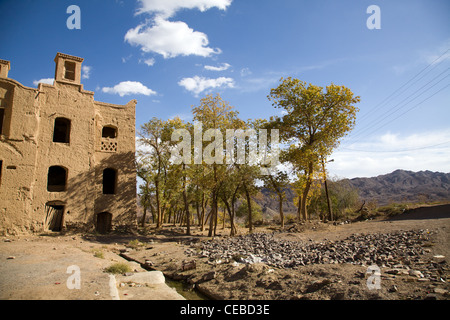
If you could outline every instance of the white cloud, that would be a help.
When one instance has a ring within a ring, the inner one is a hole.
[[[387,133],[370,141],[357,143],[348,147],[340,147],[328,158],[336,160],[327,166],[331,174],[341,177],[351,178],[358,177],[370,177],[389,173],[398,169],[417,171],[427,170],[445,172],[450,172],[450,135],[450,130],[446,129],[440,131],[424,132],[403,136],[396,134]]]
[[[151,58],[144,60],[144,63],[148,66],[153,66],[155,64],[155,60],[154,58]]]
[[[435,65],[445,62],[450,60],[450,50],[449,52],[450,44],[450,39],[447,39],[440,44],[430,48],[422,49],[418,54],[412,55],[413,59],[405,60],[406,59],[401,60],[401,64],[392,66],[392,69],[396,75],[401,75],[411,70],[412,69],[416,69],[421,67],[425,64],[435,67]]]
[[[123,57],[121,58],[122,62],[123,63],[127,63],[129,59],[130,60],[132,56],[132,54],[128,55],[127,57]]]
[[[434,49],[433,50],[429,50],[423,53],[423,59],[429,64],[436,64],[443,61],[450,60],[450,50],[449,52],[450,44],[450,39],[447,39],[444,41],[438,46]]]
[[[54,79],[55,78],[44,78],[42,79],[33,81],[34,86],[38,86],[39,83],[43,83],[53,85]]]
[[[90,75],[91,70],[92,72],[92,67],[90,66],[82,66],[82,79],[89,79]]]
[[[106,87],[102,88],[102,92],[112,94],[117,94],[122,97],[126,95],[137,94],[138,94],[149,96],[158,94],[154,91],[146,87],[146,86],[139,82],[133,81],[123,81],[125,82],[121,82],[113,87]]]
[[[234,88],[234,80],[231,78],[222,77],[214,79],[205,78],[203,77],[195,76],[191,78],[184,78],[177,83],[183,87],[187,90],[194,93],[197,96],[204,91],[208,91],[209,89],[220,88]]]
[[[165,18],[168,18],[172,16],[178,11],[184,9],[197,9],[203,12],[212,8],[217,8],[221,10],[226,10],[229,5],[231,5],[232,0],[140,0],[141,6],[138,10],[137,14],[148,13],[154,13]]]
[[[221,65],[217,67],[213,66],[206,65],[205,64],[204,69],[211,71],[224,71],[230,68],[231,66],[230,64],[226,63],[222,63]]]
[[[207,35],[201,32],[195,31],[189,27],[186,23],[179,21],[175,22],[167,21],[157,16],[153,25],[149,26],[142,24],[133,29],[128,30],[125,36],[125,40],[132,45],[140,46],[142,51],[147,52],[154,52],[159,54],[166,58],[173,58],[181,55],[183,56],[194,55],[206,57],[220,53],[220,49],[213,49],[207,46],[209,43]]]
[[[244,77],[252,74],[251,70],[248,68],[245,68],[241,69],[240,73],[242,77]]]

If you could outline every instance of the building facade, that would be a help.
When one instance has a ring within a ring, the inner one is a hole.
[[[120,225],[135,225],[136,213],[135,125],[135,99],[124,105],[117,105],[95,101],[93,92],[84,90],[81,81],[82,58],[59,53],[55,57],[55,77],[53,85],[40,83],[37,89],[27,87],[8,77],[11,62],[0,59],[0,235],[48,231],[58,231],[81,227],[104,233]]]

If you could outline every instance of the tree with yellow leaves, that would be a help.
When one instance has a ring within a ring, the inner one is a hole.
[[[353,129],[355,124],[356,114],[359,110],[355,105],[360,101],[360,96],[354,96],[352,91],[344,86],[338,86],[333,83],[325,88],[308,83],[290,77],[283,79],[277,88],[272,89],[268,97],[275,107],[283,109],[283,117],[271,117],[270,127],[280,131],[280,140],[290,145],[285,157],[290,161],[297,172],[304,172],[304,185],[302,193],[299,198],[300,216],[303,220],[308,219],[307,210],[307,199],[322,157],[327,158],[339,144],[340,139]]]

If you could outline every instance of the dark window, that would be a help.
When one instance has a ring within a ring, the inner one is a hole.
[[[4,113],[5,109],[4,108],[0,108],[0,134],[4,133],[3,132],[3,122],[5,111]]]
[[[105,138],[116,138],[117,136],[117,129],[114,127],[108,126],[104,126],[102,130],[102,137]]]
[[[117,174],[116,170],[109,168],[103,170],[103,194],[115,194],[116,192],[116,186]]]
[[[75,71],[76,65],[74,62],[66,61],[65,62],[65,77],[66,79],[74,81],[75,79]]]
[[[60,192],[65,191],[66,187],[67,175],[67,171],[65,168],[58,166],[53,166],[49,168],[48,173],[48,177],[47,190],[50,192]]]
[[[53,142],[64,143],[69,143],[70,141],[70,135],[71,123],[69,119],[63,118],[56,118],[55,120],[53,138]]]

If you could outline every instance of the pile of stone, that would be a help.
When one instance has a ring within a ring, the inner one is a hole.
[[[276,239],[273,234],[263,233],[258,233],[219,240],[206,241],[200,244],[200,249],[197,254],[204,257],[208,257],[211,262],[218,261],[235,261],[243,263],[253,263],[262,262],[278,268],[293,268],[310,264],[322,264],[345,263],[364,265],[376,264],[380,267],[393,267],[398,264],[409,265],[421,262],[420,257],[427,252],[423,245],[429,241],[430,232],[423,229],[382,234],[354,234],[344,240],[336,241],[313,242],[291,241]],[[194,249],[187,253],[194,254]]]

